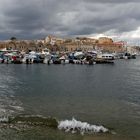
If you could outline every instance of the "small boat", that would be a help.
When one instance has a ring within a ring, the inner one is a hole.
[[[114,61],[113,60],[101,59],[94,59],[94,62],[96,62],[96,64],[114,64]]]
[[[61,64],[61,60],[59,59],[54,59],[53,62],[53,64]]]
[[[79,59],[83,58],[85,54],[81,51],[77,51],[74,53],[74,57],[77,59]]]
[[[11,61],[15,64],[21,64],[22,62],[21,57],[19,56],[13,56],[13,61]]]
[[[136,59],[136,54],[132,54],[131,57],[131,59]]]
[[[0,63],[4,63],[4,59],[2,58],[0,58]]]
[[[60,60],[58,55],[55,54],[55,55],[50,56],[53,58],[51,58],[53,62],[53,64],[61,64],[61,60]]]
[[[42,51],[43,56],[44,54],[44,59],[43,63],[46,64],[50,64],[51,60],[50,62],[51,58],[50,50],[46,48]]]
[[[104,54],[100,53],[102,54],[97,55],[97,58],[107,60],[114,60],[114,55],[112,54],[106,53],[102,53]]]
[[[69,60],[65,57],[67,56],[62,55],[64,56],[62,56],[58,59],[62,61],[60,62],[63,64],[68,64],[69,62]]]

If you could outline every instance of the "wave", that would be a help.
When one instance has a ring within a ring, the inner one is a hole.
[[[65,130],[65,132],[70,132],[74,133],[79,132],[83,135],[83,134],[88,133],[88,134],[91,133],[89,134],[96,133],[105,133],[109,132],[109,129],[108,129],[101,125],[97,126],[99,125],[93,125],[89,124],[86,122],[77,121],[77,120],[73,118],[72,120],[68,120],[60,121],[58,123],[58,129],[61,130]]]
[[[6,116],[0,117],[0,123],[3,123],[10,124],[14,129],[15,125],[18,129],[18,124],[20,129],[21,129],[21,124],[31,127],[41,126],[45,126],[49,127],[58,128],[60,130],[64,130],[66,132],[77,133],[81,133],[82,135],[87,134],[104,133],[112,132],[109,129],[104,127],[105,126],[99,125],[93,125],[86,122],[77,121],[76,119],[69,120],[59,121],[55,118],[51,117],[44,117],[41,115],[19,115],[15,117],[8,117]]]

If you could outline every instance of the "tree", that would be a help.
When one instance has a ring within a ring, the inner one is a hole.
[[[15,49],[17,49],[16,40],[18,39],[15,37],[11,37],[10,40],[11,40],[10,43],[10,45],[11,43],[10,48]],[[14,46],[14,47],[13,48],[13,46]]]
[[[11,36],[10,40],[14,41],[18,39],[16,37],[12,37]]]

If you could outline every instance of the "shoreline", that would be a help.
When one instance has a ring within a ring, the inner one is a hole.
[[[31,139],[32,138],[36,138],[33,140],[42,140],[42,136],[45,139],[47,139],[52,135],[54,139],[52,140],[54,140],[57,138],[60,140],[63,136],[66,140],[70,138],[72,140],[78,139],[79,140],[137,140],[140,138],[133,136],[124,136],[110,131],[112,130],[108,130],[111,132],[100,132],[100,130],[98,134],[98,132],[90,133],[80,134],[80,132],[73,131],[69,131],[58,129],[58,123],[57,119],[50,117],[45,117],[38,115],[37,116],[31,115],[17,115],[19,116],[8,118],[3,118],[3,123],[1,118],[0,129],[0,137],[4,138],[3,139],[3,140],[7,140],[7,136],[9,135],[9,136],[12,135],[12,138],[17,137],[20,139],[26,135]],[[35,135],[34,131],[38,132]],[[6,134],[6,133],[10,133],[7,135]]]

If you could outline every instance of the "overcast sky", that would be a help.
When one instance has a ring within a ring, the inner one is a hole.
[[[49,34],[62,37],[89,36],[93,37],[106,36],[112,37],[119,40],[120,39],[132,41],[139,41],[140,35],[140,0],[0,0],[0,38],[1,40],[5,39],[9,39],[11,36],[15,36],[20,39],[38,39],[43,38]]]

